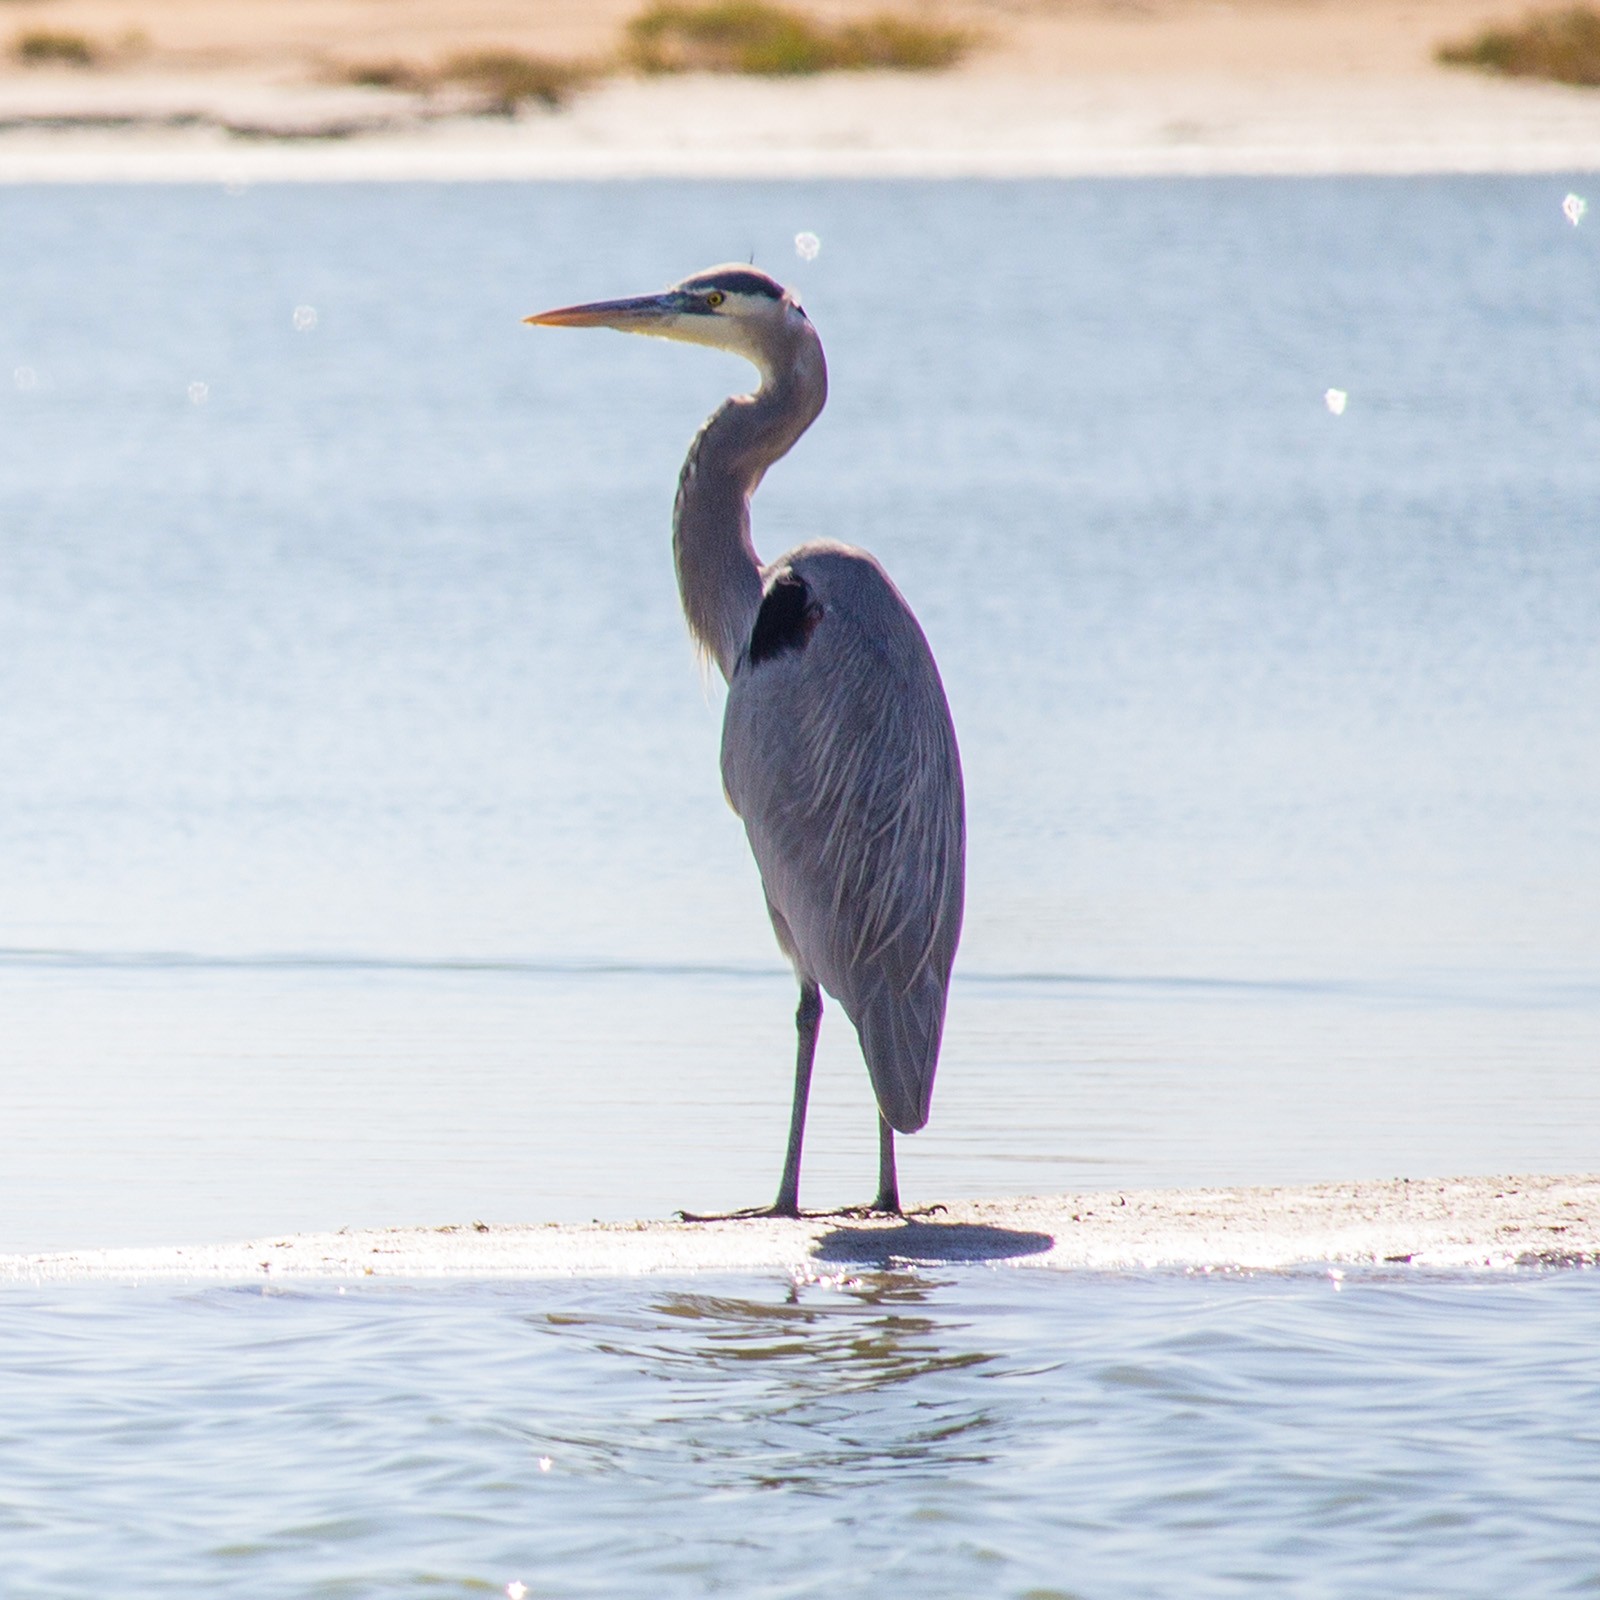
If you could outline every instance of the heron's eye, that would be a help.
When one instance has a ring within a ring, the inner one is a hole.
[[[706,304],[712,308],[719,307],[727,298],[721,290],[712,290],[706,296]]]

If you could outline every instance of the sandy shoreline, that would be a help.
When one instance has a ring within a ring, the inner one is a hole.
[[[382,91],[268,85],[244,80],[93,81],[51,97],[33,83],[0,82],[0,182],[161,181],[193,182],[698,178],[1068,177],[1166,175],[1600,171],[1600,93],[1445,74],[1337,78],[1302,74],[1256,78],[1191,73],[1086,77],[845,75],[779,82],[732,78],[621,80],[598,87],[561,111],[524,110],[515,118],[427,114]]]
[[[1316,1265],[1463,1270],[1600,1264],[1600,1175],[1385,1180],[1298,1187],[1113,1192],[962,1202],[909,1221],[819,1215],[796,1222],[749,1221],[694,1225],[662,1221],[587,1225],[455,1225],[280,1236],[225,1245],[99,1250],[0,1257],[0,1284],[53,1284],[101,1282],[506,1279],[784,1270],[813,1275],[907,1264],[988,1264],[1066,1270],[1277,1270]]]
[[[140,0],[10,0],[0,41],[0,182],[590,179],[666,177],[1067,177],[1157,175],[1600,171],[1600,92],[1440,67],[1433,50],[1517,9],[1512,0],[946,0],[903,0],[899,9],[959,23],[982,42],[957,69],[934,73],[832,73],[810,78],[636,77],[617,58],[637,0],[468,0],[447,9],[414,0]],[[353,85],[358,66],[395,60],[421,67],[490,46],[596,63],[600,76],[557,111],[527,106],[514,117],[474,114],[471,94]],[[100,53],[92,69],[24,65],[15,53],[28,28],[78,34]],[[835,19],[882,9],[881,0],[816,0],[807,8]]]

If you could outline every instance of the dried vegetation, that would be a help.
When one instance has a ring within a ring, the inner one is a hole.
[[[483,111],[511,114],[526,103],[556,108],[595,79],[620,70],[657,74],[694,71],[778,76],[867,69],[934,71],[957,63],[978,42],[971,32],[886,12],[836,26],[768,0],[660,0],[629,22],[623,47],[613,60],[588,62],[559,59],[508,48],[483,49],[455,54],[431,64],[400,60],[363,61],[336,69],[337,76],[350,83],[430,95],[449,88],[462,92]],[[14,37],[11,54],[24,66],[119,66],[150,48],[143,33],[132,33],[109,49],[76,32],[31,28]]]
[[[778,76],[870,69],[929,71],[954,65],[977,43],[972,33],[885,12],[857,22],[830,26],[796,10],[758,0],[714,0],[694,5],[665,0],[637,15],[628,26],[625,46],[617,62],[585,64],[527,55],[507,49],[456,56],[432,68],[397,62],[363,64],[347,69],[350,82],[430,93],[448,83],[482,91],[490,108],[509,112],[529,100],[556,107],[592,80],[614,70],[637,70],[651,75],[692,71]]]
[[[82,34],[34,28],[20,33],[14,42],[13,53],[16,59],[25,65],[64,65],[76,67],[94,66],[101,55],[94,44]]]
[[[511,115],[519,105],[531,102],[555,109],[596,76],[598,69],[588,64],[538,56],[509,49],[492,49],[457,54],[432,67],[397,61],[359,64],[347,68],[345,78],[355,84],[430,93],[450,84],[477,92],[484,110]]]
[[[1580,86],[1600,86],[1600,11],[1588,6],[1574,6],[1563,9],[1531,13],[1516,25],[1486,29],[1471,39],[1439,46],[1436,59],[1446,64],[1472,67],[1511,76],[1539,78]]]
[[[804,75],[836,70],[874,69],[934,70],[954,65],[975,43],[970,33],[884,12],[858,23],[829,26],[795,10],[757,0],[713,0],[701,5],[667,2],[641,12],[627,27],[630,64],[647,73],[695,71],[765,75]]]

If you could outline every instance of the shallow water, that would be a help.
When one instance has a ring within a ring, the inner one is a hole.
[[[8,1292],[0,1334],[0,1514],[8,1600],[54,1600],[65,1594],[385,1597],[500,1593],[520,1582],[536,1598],[612,1594],[1051,1599],[1235,1595],[1524,1597],[1590,1593],[1600,1586],[1600,1358],[1594,1338],[1600,1287],[1595,1274],[1124,1279],[976,1270],[797,1283],[759,1279],[321,1290],[170,1288]]]
[[[871,545],[896,575],[934,640],[964,743],[972,832],[970,911],[932,1127],[902,1152],[907,1195],[1595,1167],[1600,973],[1600,234],[1561,219],[1565,181],[1493,180],[3,190],[0,427],[0,1250],[214,1238],[347,1224],[624,1216],[763,1199],[772,1185],[787,1109],[791,998],[716,771],[718,693],[700,689],[677,611],[664,528],[683,444],[740,372],[708,354],[613,338],[530,334],[516,318],[553,302],[643,289],[748,249],[801,285],[831,355],[831,409],[757,500],[765,551],[823,532]],[[8,1288],[0,1301],[0,1531],[6,1600],[75,1594],[685,1596],[1540,1596],[1600,1590],[1595,1274],[1097,1278],[993,1269],[835,1279],[278,1288]],[[851,1039],[827,1024],[806,1166],[810,1200],[860,1199],[872,1172],[872,1108]]]
[[[619,1216],[756,1201],[771,1189],[786,1121],[792,1002],[740,832],[717,790],[718,691],[700,686],[677,609],[665,525],[686,439],[744,369],[708,351],[519,327],[539,306],[642,288],[748,250],[800,285],[830,351],[831,407],[756,501],[763,550],[825,532],[873,547],[918,609],[939,656],[964,746],[972,833],[969,914],[932,1127],[903,1151],[907,1195],[1594,1166],[1600,973],[1600,234],[1561,217],[1568,181],[1545,178],[1171,182],[24,189],[0,193],[4,465],[0,494],[0,1249],[199,1238],[344,1223]],[[861,1199],[872,1176],[873,1119],[854,1039],[836,1014],[826,1025],[806,1174],[812,1201]],[[791,246],[801,227],[823,240],[809,264]]]

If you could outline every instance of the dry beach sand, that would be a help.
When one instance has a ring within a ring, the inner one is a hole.
[[[466,1224],[284,1236],[228,1245],[84,1251],[0,1258],[0,1280],[14,1283],[407,1279],[487,1279],[779,1270],[815,1277],[908,1264],[982,1263],[1062,1269],[1278,1270],[1315,1265],[1459,1270],[1600,1263],[1600,1176],[1373,1181],[1294,1188],[1254,1188],[1100,1193],[962,1202],[905,1220],[822,1215],[795,1222],[752,1220],[699,1224],[660,1221],[579,1226]]]
[[[1433,47],[1520,12],[1518,0],[958,0],[935,7],[909,0],[896,9],[968,27],[984,41],[964,64],[946,73],[837,73],[802,79],[606,76],[559,110],[525,109],[514,117],[473,115],[460,96],[351,86],[349,68],[376,62],[437,63],[455,52],[501,46],[569,60],[614,58],[633,0],[468,0],[447,6],[413,0],[5,0],[0,29],[79,34],[100,53],[96,67],[25,66],[8,54],[0,71],[0,181],[130,178],[191,180],[820,175],[1020,175],[1600,170],[1600,91],[1492,79],[1435,64]],[[820,0],[805,8],[834,19],[884,10],[885,0]]]

